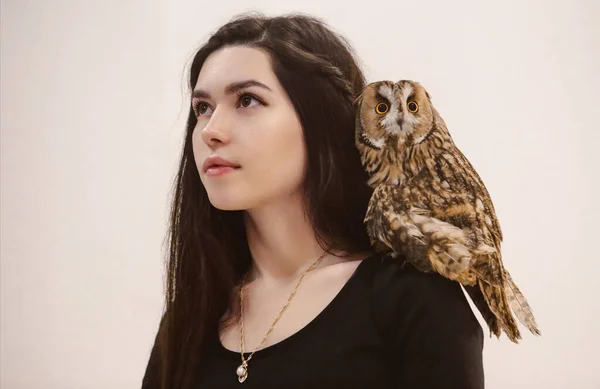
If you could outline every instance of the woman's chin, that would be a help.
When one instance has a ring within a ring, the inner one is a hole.
[[[224,201],[211,201],[211,204],[217,209],[225,211],[234,211],[244,209],[244,208],[240,206],[238,202]]]
[[[223,204],[225,205],[217,204],[213,204],[214,207],[220,210],[225,211],[234,211],[243,210],[246,208],[235,206],[235,204]]]
[[[240,198],[236,196],[231,197],[222,195],[216,196],[209,196],[209,201],[211,202],[212,206],[220,210],[227,211],[232,211],[243,210],[247,209],[252,205],[248,203],[247,199]]]

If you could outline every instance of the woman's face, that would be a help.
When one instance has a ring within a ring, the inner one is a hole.
[[[269,55],[258,49],[240,46],[222,48],[212,53],[204,62],[195,87],[192,102],[198,120],[192,136],[194,158],[201,178],[213,207],[224,210],[243,210],[252,209],[289,196],[300,189],[304,176],[306,157],[305,145],[301,125],[287,93],[280,84],[272,70]],[[210,157],[220,157],[236,167],[224,167],[225,162],[216,160],[212,168],[206,169],[206,160]]]

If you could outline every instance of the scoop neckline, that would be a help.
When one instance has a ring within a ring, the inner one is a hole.
[[[330,302],[309,322],[299,330],[286,338],[276,343],[259,350],[255,352],[252,358],[255,359],[266,357],[283,348],[290,347],[297,343],[306,337],[310,332],[314,328],[330,314],[343,300],[345,295],[349,293],[352,287],[359,279],[357,276],[365,266],[366,263],[379,255],[375,253],[363,259],[346,282]],[[223,356],[232,359],[240,360],[240,352],[227,349],[222,343],[217,330],[215,338],[216,344],[216,351]],[[252,352],[244,352],[246,359]]]

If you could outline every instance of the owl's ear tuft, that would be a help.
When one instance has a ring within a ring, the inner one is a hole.
[[[431,101],[431,97],[428,91],[425,91],[426,96],[429,101]]]
[[[357,107],[358,105],[358,104],[362,98],[365,90],[367,89],[365,87],[355,98],[352,103],[353,107]]]

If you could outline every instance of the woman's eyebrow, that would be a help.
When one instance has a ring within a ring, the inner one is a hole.
[[[258,81],[254,80],[245,80],[243,81],[233,82],[226,86],[225,90],[225,94],[232,94],[240,90],[253,86],[259,87],[269,91],[272,91],[269,87],[262,83]],[[204,90],[198,89],[193,91],[192,97],[197,98],[203,98],[210,99],[210,94]]]

